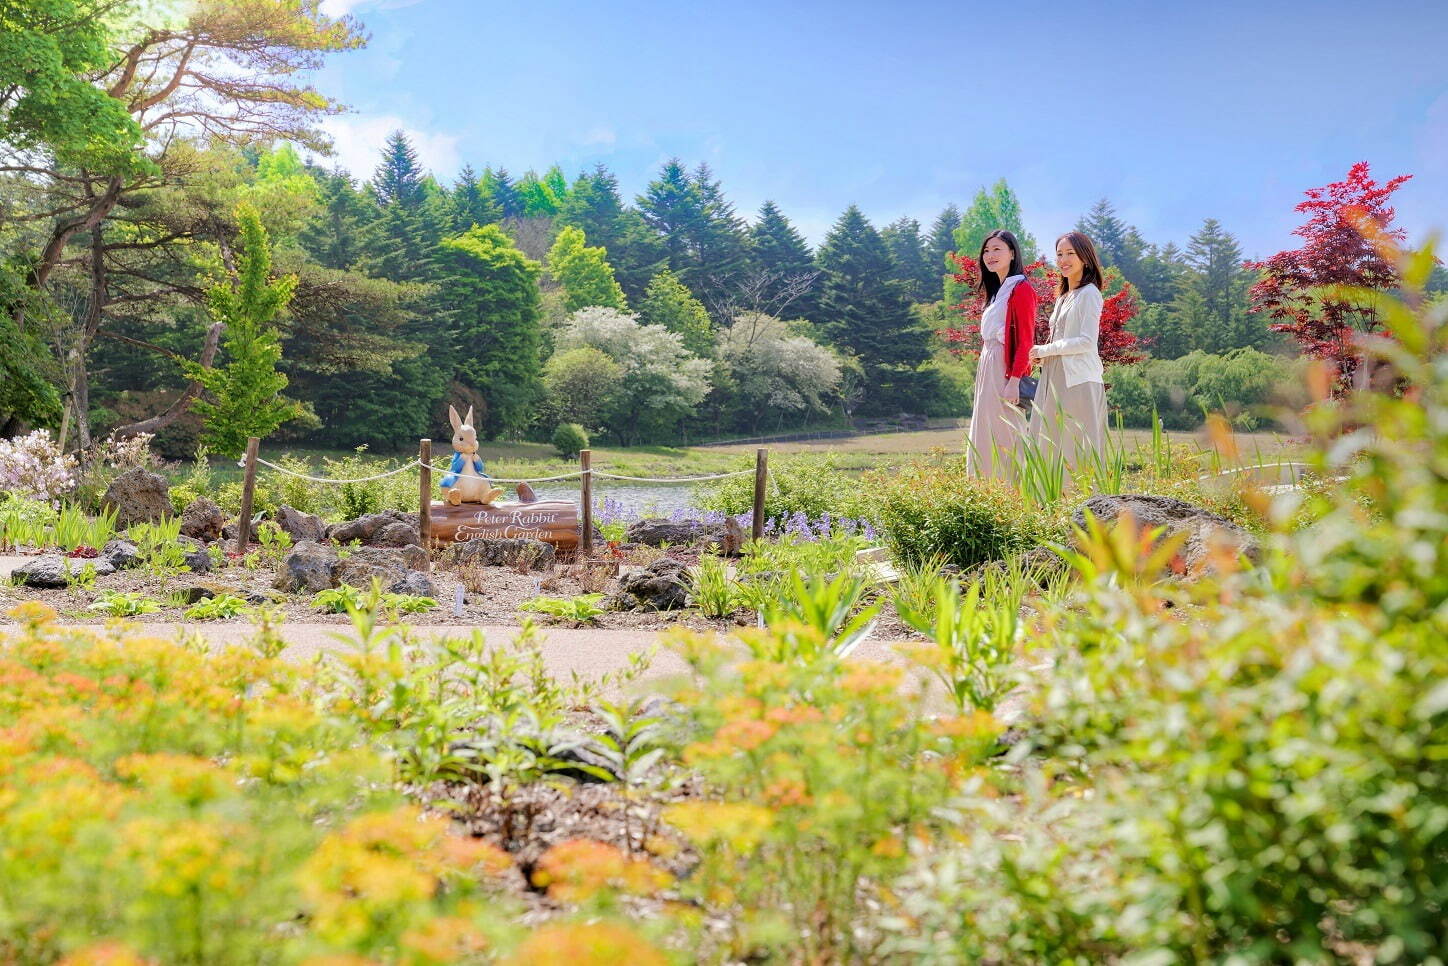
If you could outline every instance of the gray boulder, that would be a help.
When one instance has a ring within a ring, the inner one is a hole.
[[[118,476],[110,485],[102,497],[102,506],[116,509],[118,529],[124,529],[136,523],[152,522],[174,514],[169,498],[168,486],[165,478],[140,467],[136,467]]]
[[[114,568],[104,557],[90,558],[70,558],[53,554],[39,557],[12,572],[12,578],[25,586],[40,589],[61,589],[67,587],[83,572],[88,564],[92,567],[96,576],[104,576],[114,572]]]
[[[711,523],[698,520],[688,520],[676,521],[663,518],[646,518],[629,525],[624,538],[628,542],[657,547],[666,544],[678,546],[716,545],[725,556],[737,556],[750,536],[738,521],[730,517],[721,522]]]
[[[1089,510],[1102,525],[1109,525],[1128,512],[1138,528],[1148,531],[1163,527],[1163,540],[1184,532],[1187,536],[1180,550],[1180,568],[1188,576],[1199,576],[1212,571],[1211,563],[1214,552],[1227,551],[1245,556],[1254,562],[1260,559],[1260,545],[1255,537],[1235,522],[1184,501],[1170,497],[1144,494],[1095,496],[1075,512],[1073,519],[1077,526],[1085,527],[1085,511]]]
[[[197,574],[208,573],[212,568],[212,560],[207,545],[200,540],[183,534],[178,539],[179,544],[183,547],[185,555],[184,562],[191,572]]]
[[[420,545],[420,540],[415,523],[409,522],[395,521],[387,524],[376,531],[368,542],[372,545],[380,546],[401,547],[412,545]]]
[[[650,610],[665,611],[687,607],[691,582],[687,564],[665,557],[655,561],[641,571],[624,575],[620,580],[619,590],[612,602],[616,610]]]
[[[379,513],[368,514],[353,520],[335,524],[327,529],[326,537],[342,544],[348,544],[355,540],[365,544],[372,543],[376,534],[389,525],[397,522],[408,523],[413,519],[412,515],[397,510],[390,510]]]
[[[337,585],[336,573],[339,563],[335,547],[307,540],[295,544],[278,565],[274,588],[289,593],[314,593]]]
[[[103,559],[115,570],[129,569],[142,563],[138,548],[131,542],[114,538],[102,548],[98,559]]]
[[[393,593],[430,597],[436,599],[437,591],[426,573],[415,570],[409,570],[404,573],[402,577],[387,587],[388,592]]]
[[[287,505],[283,505],[278,508],[273,520],[281,530],[289,534],[295,541],[308,540],[320,542],[326,539],[326,526],[318,516],[302,512]]]
[[[204,541],[213,541],[220,539],[226,520],[225,514],[217,504],[204,497],[199,497],[184,509],[182,516],[181,534]]]
[[[367,588],[374,577],[381,579],[384,586],[389,586],[403,579],[409,571],[427,571],[430,565],[426,553],[419,546],[412,545],[399,548],[374,547],[366,546],[354,549],[339,560],[334,572],[335,583]]]
[[[516,567],[526,561],[532,570],[551,570],[556,563],[556,550],[552,544],[529,538],[502,538],[498,539],[480,538],[452,545],[444,554],[444,560],[452,564],[470,563],[491,566]]]

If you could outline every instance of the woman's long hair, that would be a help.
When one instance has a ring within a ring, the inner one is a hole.
[[[1056,239],[1056,246],[1063,240],[1068,241],[1083,264],[1081,286],[1088,284],[1095,284],[1099,290],[1104,290],[1104,275],[1096,249],[1088,236],[1079,231],[1070,231]],[[1070,284],[1064,274],[1060,276],[1058,295],[1066,295]]]
[[[978,291],[985,294],[987,306],[992,303],[1001,286],[1001,279],[996,273],[987,269],[983,259],[986,245],[993,239],[999,238],[1008,245],[1012,253],[1011,261],[1007,276],[1024,275],[1024,265],[1019,244],[1012,231],[1001,229],[990,232],[983,240],[977,261],[980,273],[980,283]]]

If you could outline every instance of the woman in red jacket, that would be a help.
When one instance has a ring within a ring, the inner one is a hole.
[[[981,292],[987,297],[980,324],[982,348],[978,363],[966,466],[973,475],[1010,478],[1019,441],[1027,427],[1020,403],[1020,379],[1030,372],[1037,302],[1035,291],[1026,279],[1019,242],[1009,230],[995,230],[985,238],[979,256]]]

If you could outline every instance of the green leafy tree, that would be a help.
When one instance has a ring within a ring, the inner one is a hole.
[[[920,411],[933,386],[933,372],[920,368],[929,358],[928,335],[913,313],[902,284],[893,278],[894,265],[880,235],[853,204],[836,221],[819,253],[817,262],[822,272],[821,309],[823,321],[821,331],[831,344],[859,360],[869,393],[860,408],[877,412]]]
[[[615,396],[620,390],[623,370],[619,363],[600,349],[590,345],[582,345],[553,354],[544,367],[543,380],[549,407],[558,420],[565,423],[578,423],[591,431],[605,426],[607,415],[615,405]]]
[[[697,356],[706,357],[714,353],[714,337],[709,315],[704,305],[694,297],[672,272],[665,270],[653,278],[639,307],[639,319],[645,324],[658,325],[680,335],[686,349]]]
[[[627,309],[624,293],[615,279],[604,248],[587,246],[584,232],[576,227],[565,227],[558,235],[548,255],[547,262],[549,274],[563,287],[565,294],[564,306],[569,312],[592,304],[623,310]]]
[[[483,396],[488,406],[478,428],[487,438],[520,434],[530,421],[541,391],[541,333],[538,282],[541,266],[524,255],[498,225],[479,226],[442,243],[439,258],[441,297],[453,330],[456,379]]]
[[[322,266],[336,270],[350,269],[361,259],[366,243],[367,226],[376,215],[376,207],[367,194],[357,188],[351,177],[343,172],[330,173],[313,167],[309,172],[315,182],[319,209],[301,228],[298,237],[305,250]]]
[[[506,169],[501,168],[496,171],[489,167],[485,169],[480,182],[480,189],[485,198],[496,207],[504,218],[519,218],[524,216],[524,200]]]
[[[208,306],[214,319],[223,325],[224,365],[210,368],[187,362],[183,368],[207,393],[192,406],[204,423],[203,441],[210,451],[230,457],[242,453],[248,437],[265,437],[300,412],[296,403],[280,396],[289,380],[277,369],[283,353],[276,319],[290,302],[297,283],[296,275],[272,279],[270,241],[256,209],[244,204],[235,212],[241,235],[235,282],[218,284],[208,290]]]
[[[1010,230],[1021,244],[1023,260],[1027,263],[1035,260],[1037,252],[1037,241],[1025,230],[1022,219],[1022,209],[1018,198],[1003,178],[988,189],[980,188],[962,217],[960,224],[953,232],[954,250],[972,258],[976,257],[986,236],[994,229]]]

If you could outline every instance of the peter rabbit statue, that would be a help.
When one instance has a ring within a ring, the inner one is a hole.
[[[469,407],[465,418],[460,418],[455,408],[449,405],[449,415],[453,430],[452,444],[455,450],[449,471],[439,482],[449,505],[458,505],[464,502],[490,504],[505,492],[501,488],[493,486],[490,478],[486,475],[483,461],[477,454],[477,437],[473,422],[473,407]]]

